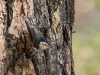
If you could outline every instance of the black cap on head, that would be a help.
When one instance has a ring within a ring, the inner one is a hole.
[[[39,41],[46,42],[50,47],[50,44],[45,38],[41,38],[41,40]]]

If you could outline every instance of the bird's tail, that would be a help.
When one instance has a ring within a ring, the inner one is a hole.
[[[36,30],[38,30],[30,21],[28,17],[25,16],[24,18],[28,29],[28,32],[32,27],[34,31],[37,32]]]
[[[27,17],[24,17],[26,25],[30,35],[31,39],[32,42],[34,40],[32,38],[35,36],[32,34],[35,34],[34,30],[36,29],[34,27]]]

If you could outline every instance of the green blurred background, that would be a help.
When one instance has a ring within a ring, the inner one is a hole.
[[[73,49],[74,63],[75,67],[75,71],[76,75],[100,75],[100,0],[75,0],[75,24],[73,30],[74,31],[76,31],[76,33],[73,33],[73,43],[72,45]]]

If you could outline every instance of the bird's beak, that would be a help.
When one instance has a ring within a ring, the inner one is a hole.
[[[50,45],[48,45],[48,48],[50,48]]]

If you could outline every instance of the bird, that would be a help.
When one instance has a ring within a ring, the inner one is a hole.
[[[49,42],[47,40],[43,35],[36,27],[32,25],[32,22],[31,24],[28,18],[29,17],[24,17],[26,24],[28,30],[32,41],[34,47],[39,50],[44,50],[49,48],[50,46]]]

